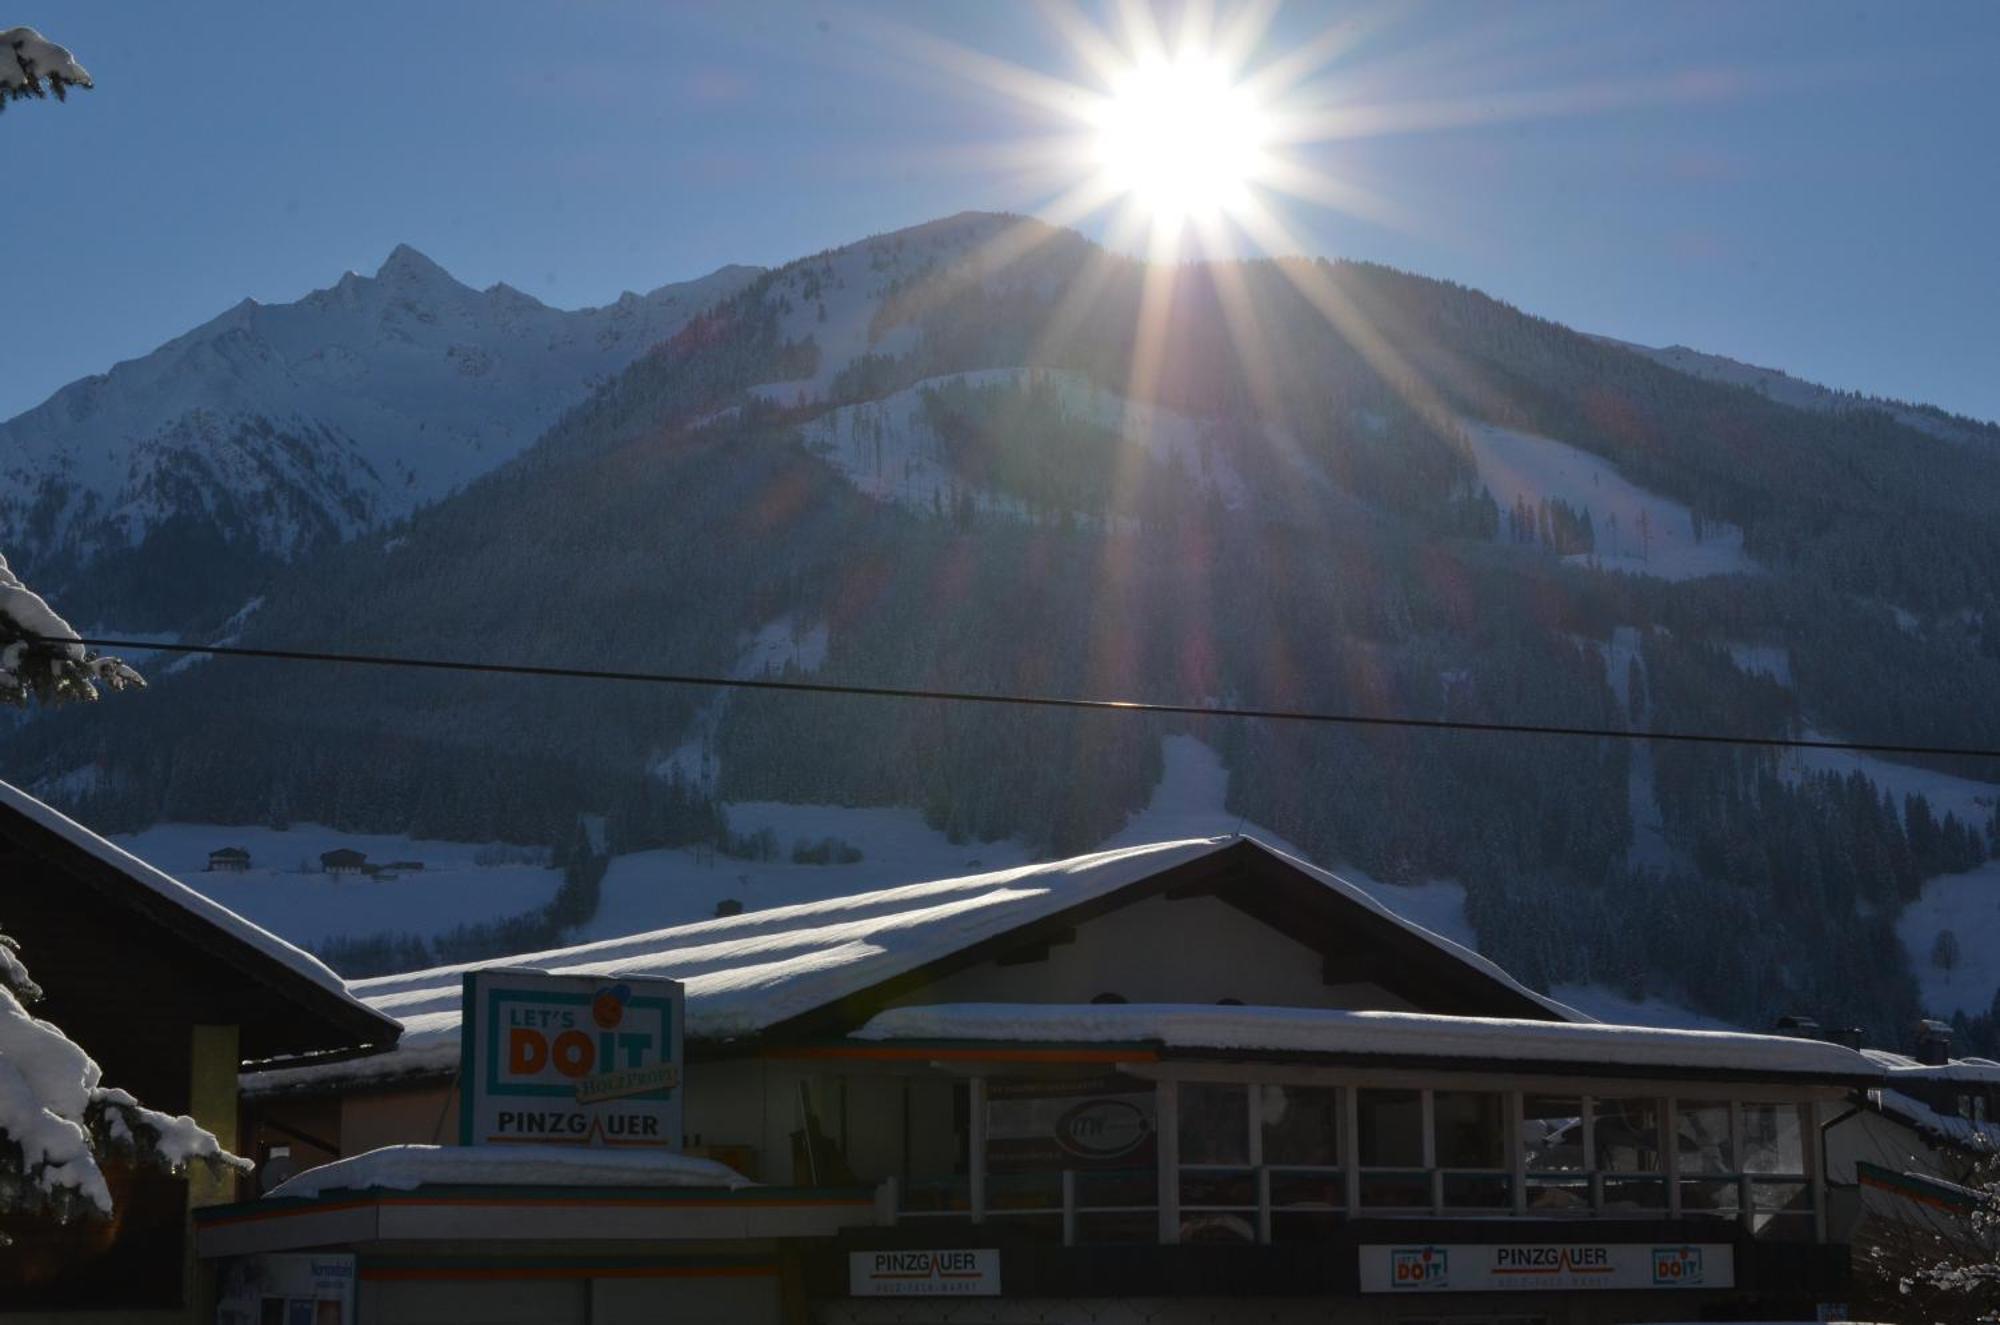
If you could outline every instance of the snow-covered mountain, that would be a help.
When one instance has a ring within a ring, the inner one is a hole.
[[[405,516],[517,455],[569,407],[703,309],[755,279],[758,269],[738,265],[589,310],[558,310],[502,283],[475,291],[405,244],[371,278],[353,273],[291,304],[267,305],[248,300],[140,358],[66,386],[40,405],[0,425],[0,545],[47,580],[134,546],[179,516],[214,528],[234,545],[285,558]]]

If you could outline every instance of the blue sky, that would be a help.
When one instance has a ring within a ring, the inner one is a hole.
[[[734,262],[769,264],[965,208],[1033,211],[1049,194],[1004,166],[1000,149],[1050,129],[1032,110],[914,52],[912,31],[1075,81],[1088,71],[1038,10],[998,5],[547,3],[471,0],[320,5],[28,2],[8,14],[72,48],[100,85],[66,104],[19,103],[0,115],[0,157],[17,192],[0,227],[15,315],[0,348],[0,418],[28,407],[68,380],[146,351],[247,296],[287,301],[412,242],[470,284],[504,280],[562,307],[592,304]],[[1457,280],[1576,327],[1652,344],[1685,343],[1829,382],[2000,419],[2000,4],[1819,3],[1287,6],[1272,24],[1263,54],[1287,51],[1336,24],[1362,36],[1318,77],[1335,97],[1470,108],[1448,125],[1314,146],[1310,164],[1386,199],[1400,219],[1382,223],[1293,203],[1286,213],[1305,246]]]

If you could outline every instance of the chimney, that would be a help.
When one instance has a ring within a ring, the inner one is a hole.
[[[1918,1020],[1915,1029],[1916,1057],[1921,1064],[1928,1066],[1944,1066],[1949,1062],[1953,1031],[1949,1023],[1931,1019]]]
[[[1794,1038],[1809,1039],[1817,1039],[1821,1037],[1819,1024],[1814,1018],[1788,1014],[1778,1017],[1775,1024],[1776,1033]]]
[[[1829,1041],[1857,1051],[1861,1049],[1865,1032],[1862,1027],[1843,1027],[1826,1032],[1826,1037]]]

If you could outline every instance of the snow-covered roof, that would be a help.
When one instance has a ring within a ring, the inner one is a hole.
[[[1984,1153],[2000,1152],[2000,1120],[1983,1121],[1942,1113],[1926,1101],[1892,1087],[1879,1091],[1880,1107],[1883,1113],[1907,1124],[1934,1141]]]
[[[860,1040],[1156,1044],[1172,1049],[1253,1051],[1353,1056],[1609,1065],[1646,1070],[1667,1069],[1852,1080],[1876,1077],[1880,1070],[1859,1053],[1832,1043],[1759,1034],[1397,1012],[1212,1005],[1079,1005],[979,1003],[901,1007],[882,1011],[851,1036]]]
[[[316,958],[190,888],[11,784],[0,780],[0,811],[11,811],[116,870],[121,875],[230,940],[252,950],[346,1006],[379,1020],[379,1014],[348,989],[340,977]]]
[[[2000,1062],[1978,1057],[1950,1060],[1943,1064],[1926,1064],[1913,1057],[1887,1050],[1864,1048],[1861,1052],[1888,1072],[1893,1081],[1929,1081],[1992,1084],[2000,1084]]]
[[[1056,861],[748,913],[567,948],[359,981],[351,987],[373,1007],[402,1021],[405,1033],[394,1052],[357,1060],[259,1074],[245,1080],[251,1090],[297,1088],[320,1083],[450,1071],[458,1062],[462,976],[467,970],[500,966],[538,968],[566,974],[667,976],[685,982],[689,1037],[716,1040],[751,1035],[1065,910],[1102,898],[1167,871],[1245,844],[1283,862],[1352,904],[1387,920],[1468,969],[1557,1018],[1588,1019],[1535,994],[1481,956],[1396,916],[1353,884],[1248,839],[1219,837],[1147,844]]]
[[[733,1169],[712,1160],[672,1152],[546,1145],[446,1146],[413,1144],[388,1146],[338,1160],[295,1174],[268,1193],[267,1199],[312,1198],[334,1190],[410,1190],[429,1185],[477,1186],[674,1187],[739,1189],[755,1184]]]

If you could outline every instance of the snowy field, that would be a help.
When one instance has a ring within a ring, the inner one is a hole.
[[[462,924],[522,914],[548,903],[561,883],[560,872],[534,863],[507,863],[496,856],[541,857],[535,849],[432,841],[393,835],[345,834],[316,825],[297,824],[284,831],[258,827],[168,823],[111,839],[205,896],[298,945],[313,948],[332,937],[389,931],[432,936]],[[319,872],[319,854],[342,847],[364,852],[370,862],[421,861],[426,868],[387,880],[353,874],[331,875]],[[229,845],[250,851],[253,868],[243,872],[207,872],[208,853]]]
[[[2000,990],[2000,861],[1990,861],[1978,869],[1964,874],[1935,878],[1927,882],[1919,899],[1908,906],[1898,920],[1897,931],[1917,979],[1922,1003],[1930,1014],[1944,1017],[1961,1010],[1970,1015],[1983,1015],[1991,1009],[1996,990]],[[1957,962],[1946,970],[1932,961],[1938,934],[1949,929],[1956,939]]]
[[[1597,551],[1567,558],[1572,561],[1671,580],[1761,571],[1744,551],[1741,530],[1718,521],[1705,524],[1703,537],[1696,541],[1690,508],[1628,482],[1610,461],[1559,441],[1468,420],[1465,424],[1480,479],[1504,512],[1523,496],[1532,504],[1558,499],[1591,514]]]
[[[691,849],[661,849],[614,857],[602,885],[599,912],[575,937],[577,942],[622,936],[713,917],[718,901],[735,900],[747,911],[1022,865],[1031,860],[1027,849],[1013,841],[954,844],[924,822],[918,810],[748,802],[726,807],[731,832],[747,836],[769,828],[777,842],[777,858],[767,861],[743,860]],[[803,865],[791,862],[792,848],[800,840],[816,843],[834,837],[862,851],[863,859],[851,864]]]

